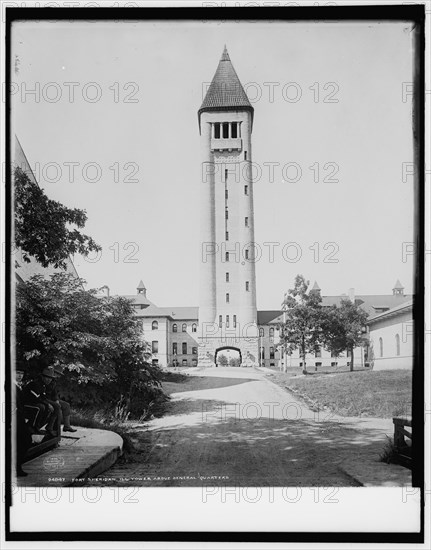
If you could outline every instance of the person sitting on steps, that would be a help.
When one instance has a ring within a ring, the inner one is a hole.
[[[56,366],[49,367],[53,369],[54,377],[50,382],[47,388],[47,397],[49,402],[54,408],[57,412],[60,419],[60,423],[63,422],[63,432],[76,432],[77,430],[72,427],[70,421],[71,412],[69,403],[59,398],[57,387],[56,379],[63,375],[62,367]]]

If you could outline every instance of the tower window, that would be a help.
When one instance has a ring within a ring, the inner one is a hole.
[[[230,273],[226,272],[226,282],[229,282],[229,274]]]
[[[223,139],[228,139],[229,137],[229,123],[223,123]]]
[[[224,174],[225,182],[227,182],[228,178],[228,169],[225,169]]]
[[[229,328],[229,315],[226,315],[226,328]]]
[[[226,231],[225,236],[225,240],[228,241],[229,241],[229,233],[230,232]]]
[[[248,185],[245,185],[244,188],[244,194],[247,195],[248,195]]]
[[[188,343],[184,342],[182,344],[182,354],[185,355],[187,354],[187,344]]]
[[[222,328],[222,315],[219,315],[219,328]]]
[[[226,303],[229,303],[230,300],[229,293],[226,293]]]
[[[248,221],[249,223],[249,218],[247,217],[245,217],[245,227],[248,227],[249,225]]]
[[[246,291],[249,291],[250,290],[249,285],[249,281],[246,281],[245,285]]]
[[[226,252],[225,255],[225,261],[228,262],[229,262],[229,252]]]
[[[220,123],[215,123],[214,126],[214,138],[216,139],[220,139]]]
[[[226,188],[225,193],[225,198],[227,201],[228,197],[228,191]]]
[[[235,315],[233,315],[233,327],[236,328],[237,322],[237,316]]]
[[[237,138],[238,136],[237,128],[237,124],[238,123],[234,122],[232,123],[231,124],[231,137],[233,138]]]
[[[245,251],[245,259],[247,259],[248,261],[249,257],[249,251],[247,248]]]
[[[244,160],[247,160],[247,151],[244,151]]]
[[[228,211],[226,208],[225,213],[225,218],[227,221],[228,217]]]

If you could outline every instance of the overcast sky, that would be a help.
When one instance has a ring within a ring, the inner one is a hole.
[[[14,98],[12,119],[14,128],[40,184],[51,198],[87,211],[88,221],[84,231],[104,247],[100,259],[92,262],[77,256],[73,259],[80,275],[94,288],[107,284],[113,293],[132,294],[141,278],[152,301],[161,306],[197,305],[200,254],[199,213],[200,156],[197,112],[206,88],[215,73],[224,45],[255,109],[252,141],[256,178],[254,189],[256,242],[262,247],[262,257],[256,268],[258,309],[276,309],[298,272],[319,283],[323,294],[341,294],[353,286],[358,294],[390,293],[397,278],[412,292],[412,257],[403,260],[401,244],[413,241],[413,177],[402,177],[402,165],[413,161],[410,97],[403,103],[403,84],[412,81],[412,37],[409,23],[260,23],[162,22],[20,23],[13,25]],[[266,243],[276,243],[272,263]]]

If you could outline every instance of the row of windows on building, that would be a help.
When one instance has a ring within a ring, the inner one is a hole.
[[[152,354],[158,354],[159,350],[159,342],[157,341],[152,341]],[[187,355],[188,353],[188,346],[187,342],[183,342],[181,347],[182,355]],[[173,355],[177,355],[178,353],[178,343],[174,342],[172,345],[172,351]],[[193,355],[197,355],[198,353],[198,348],[194,346],[191,349]]]
[[[223,122],[221,123],[212,123],[212,137],[215,139],[236,139],[241,137],[241,122]]]
[[[399,334],[395,334],[395,346],[396,356],[400,356],[400,338]],[[379,339],[379,356],[381,359],[384,355],[384,346],[383,339],[381,336]]]
[[[159,326],[158,321],[154,320],[152,323],[152,330],[158,330]],[[191,331],[194,333],[198,332],[197,331],[197,325],[198,324],[194,323],[191,326]],[[181,332],[187,332],[187,323],[183,323],[181,326]],[[175,322],[172,326],[172,332],[178,332],[178,326]]]

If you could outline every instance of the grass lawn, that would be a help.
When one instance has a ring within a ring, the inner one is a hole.
[[[390,418],[396,415],[411,414],[412,384],[412,372],[408,370],[389,370],[385,371],[359,371],[313,376],[294,376],[290,373],[277,372],[269,375],[270,379],[278,385],[293,391],[300,398],[313,408],[321,410],[325,408],[341,416],[357,416]]]

